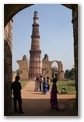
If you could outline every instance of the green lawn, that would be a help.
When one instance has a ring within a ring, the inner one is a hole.
[[[57,88],[59,92],[60,93],[61,93],[61,89],[64,88],[66,89],[68,95],[69,94],[75,94],[76,93],[75,88],[75,81],[58,81],[57,84]],[[22,86],[23,89],[29,82],[30,81],[20,81]],[[52,84],[51,85],[52,87]]]
[[[23,88],[27,85],[29,81],[20,81],[22,88]]]
[[[61,89],[64,88],[66,89],[68,95],[69,94],[75,94],[76,93],[75,88],[75,81],[58,81],[57,84],[57,88],[59,92],[60,93],[61,93]]]

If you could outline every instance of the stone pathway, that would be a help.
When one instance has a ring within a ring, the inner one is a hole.
[[[50,99],[50,91],[45,95],[41,92],[37,91],[39,92],[35,92],[34,89],[35,85],[34,81],[30,81],[25,87],[26,88],[23,88],[21,92],[22,92],[22,101],[23,109],[25,113],[23,114],[18,114],[18,113],[16,114],[12,113],[12,116],[77,116],[78,112],[77,113],[77,108],[75,106],[75,94],[71,95],[58,95],[58,102],[60,110],[61,111],[51,110],[49,99]]]

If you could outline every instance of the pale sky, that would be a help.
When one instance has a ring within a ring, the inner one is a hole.
[[[63,66],[63,70],[70,69],[73,67],[74,63],[74,59],[73,34],[73,29],[71,21],[72,21],[72,11],[64,6],[57,4],[38,4],[34,5],[21,11],[13,17],[13,41],[12,45],[13,49],[13,58],[12,62],[13,66],[12,65],[13,71],[18,70],[19,66],[16,61],[18,60],[22,60],[23,55],[26,55],[29,63],[29,60],[30,56],[29,51],[31,48],[31,43],[32,27],[34,14],[34,10],[38,12],[38,18],[39,18],[38,22],[40,26],[39,25],[40,39],[40,49],[42,50],[41,57],[43,60],[44,54],[48,54],[49,58],[50,61],[55,60],[62,61]],[[57,64],[56,65],[57,67]]]

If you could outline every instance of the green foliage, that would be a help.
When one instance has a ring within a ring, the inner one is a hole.
[[[67,94],[75,94],[76,93],[75,88],[75,81],[58,81],[57,84],[58,91],[61,93],[61,89],[64,88],[66,89]]]
[[[29,82],[30,81],[20,81],[22,88],[24,88]]]
[[[70,70],[67,69],[65,72],[65,78],[72,80],[76,79],[75,78],[75,69],[73,68]]]

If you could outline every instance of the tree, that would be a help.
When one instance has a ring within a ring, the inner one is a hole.
[[[70,70],[67,69],[65,72],[65,78],[67,78],[71,80],[74,80],[75,78],[75,69],[73,68]]]
[[[73,80],[75,79],[75,69],[73,67],[71,70],[71,74],[70,79]]]
[[[69,71],[68,68],[65,72],[65,78],[69,78]]]

